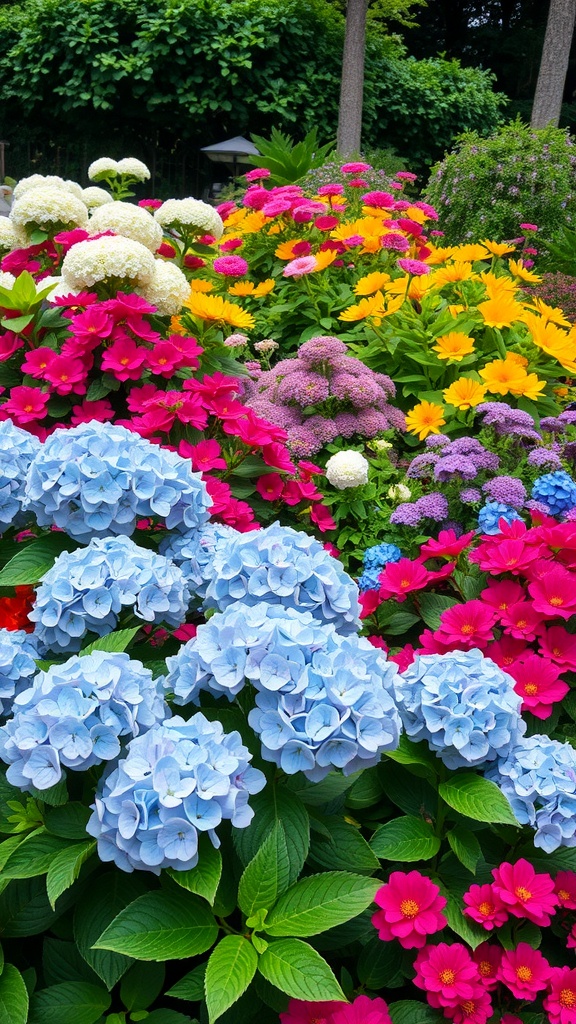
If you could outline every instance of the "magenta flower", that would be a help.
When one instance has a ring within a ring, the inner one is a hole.
[[[387,1005],[385,1001],[379,997],[371,998],[365,995],[360,995],[350,1004],[338,1003],[329,1020],[330,1024],[392,1024]]]
[[[516,998],[530,1000],[535,999],[539,991],[547,987],[550,977],[550,966],[548,962],[539,950],[532,948],[527,942],[520,942],[516,949],[504,951],[502,957],[498,974],[499,979],[505,984]]]
[[[288,1005],[288,1010],[280,1014],[280,1020],[281,1024],[332,1024],[332,1010],[341,1006],[342,1004],[334,1001],[328,1002],[307,1002],[294,999],[291,999]]]
[[[477,599],[469,601],[462,605],[457,604],[443,612],[440,617],[440,626],[435,635],[441,642],[458,643],[462,650],[466,650],[475,647],[483,648],[493,637],[493,628],[497,619],[494,609]]]
[[[87,391],[86,382],[88,370],[84,362],[79,359],[71,358],[65,355],[56,354],[46,367],[44,374],[44,379],[53,386],[56,393],[60,395],[67,395],[71,393],[83,394]]]
[[[416,974],[413,984],[424,990],[435,994],[441,1006],[450,1008],[463,1000],[472,998],[480,978],[477,966],[464,946],[459,943],[450,944],[440,943],[435,946],[426,946],[418,955],[414,964]]]
[[[559,899],[561,908],[572,910],[576,910],[576,872],[569,870],[565,870],[557,873],[554,883],[554,889]]]
[[[497,987],[498,981],[498,970],[502,956],[502,948],[483,941],[472,953],[472,957],[477,966],[479,975],[483,985],[488,991],[492,991]]]
[[[147,367],[154,373],[167,379],[171,378],[176,368],[181,367],[181,354],[170,341],[160,341],[151,349],[146,351],[146,357],[145,362]]]
[[[341,172],[347,174],[360,174],[371,169],[371,165],[367,163],[359,161],[355,161],[346,163],[340,167]]]
[[[361,198],[362,202],[366,205],[384,209],[388,209],[392,208],[395,202],[394,197],[389,193],[382,191],[375,190],[364,194]]]
[[[404,171],[398,171],[395,176],[396,178],[408,181],[413,182],[417,180],[417,175],[412,172]]]
[[[314,224],[317,229],[323,231],[331,231],[337,226],[339,222],[338,218],[332,215],[321,215],[316,217]]]
[[[551,968],[549,985],[550,989],[549,994],[543,999],[543,1006],[548,1015],[550,1024],[576,1024],[576,968],[564,967]]]
[[[382,248],[401,252],[409,251],[410,245],[406,237],[398,232],[392,232],[387,232],[381,236],[380,241]]]
[[[499,927],[508,920],[508,911],[504,903],[494,888],[493,884],[485,884],[481,885],[473,884],[463,896],[464,907],[463,914],[476,922],[489,931]]]
[[[375,912],[372,917],[372,923],[378,931],[380,940],[387,941],[397,938],[403,948],[423,948],[426,944],[427,936],[442,930],[447,923],[442,911],[446,905],[446,900],[440,893],[438,886],[419,872],[415,870],[406,873],[398,871],[392,872],[387,883],[378,890],[374,900],[381,909]]]
[[[45,372],[56,355],[55,350],[44,347],[40,347],[26,353],[21,369],[23,373],[36,379],[44,379]]]
[[[213,262],[213,267],[214,271],[224,276],[236,278],[246,275],[248,271],[248,264],[246,260],[239,256],[222,256],[216,258]]]
[[[100,422],[106,422],[112,420],[115,414],[110,402],[106,399],[91,401],[85,400],[79,405],[73,406],[72,410],[71,423],[75,426],[79,424],[96,420]]]
[[[70,325],[70,330],[76,341],[84,349],[90,351],[97,347],[102,340],[109,337],[114,327],[114,318],[100,305],[88,307],[85,311],[74,316]]]
[[[515,681],[514,691],[524,699],[520,711],[527,710],[540,719],[547,719],[552,713],[554,704],[563,699],[569,691],[570,687],[559,679],[561,670],[551,662],[533,652],[528,652],[522,660],[509,666],[508,671]]]
[[[271,173],[270,169],[264,168],[255,168],[244,175],[246,181],[250,183],[264,179],[270,177]]]
[[[520,859],[513,864],[506,862],[491,871],[494,878],[493,888],[495,893],[505,905],[507,910],[516,917],[527,919],[538,925],[548,926],[559,902],[558,897],[554,891],[554,883],[550,875],[543,873],[537,874],[531,864],[526,859]]]
[[[344,186],[339,183],[334,183],[321,186],[317,189],[317,194],[323,196],[327,196],[329,197],[342,195],[344,192]]]
[[[283,494],[284,482],[281,476],[277,473],[269,473],[258,478],[255,486],[258,493],[264,500],[271,501],[279,501]],[[300,499],[298,497],[297,504]]]
[[[4,361],[10,358],[18,349],[22,348],[24,343],[20,337],[11,331],[6,331],[4,334],[0,335],[0,361]]]
[[[406,273],[413,276],[423,276],[430,273],[430,267],[421,261],[407,258],[401,258],[397,260],[397,265]]]
[[[570,572],[555,564],[543,578],[531,581],[527,587],[532,598],[535,611],[539,612],[544,616],[550,618],[557,616],[568,620],[576,610],[576,574]]]
[[[317,263],[315,256],[302,256],[292,260],[283,268],[283,277],[290,277],[299,278],[312,272],[316,269]]]
[[[181,441],[177,451],[181,456],[190,458],[192,462],[192,466],[195,471],[206,472],[216,469],[227,469],[227,465],[226,461],[222,456],[222,450],[220,445],[216,440],[210,439],[199,441],[196,445],[192,445],[188,441]]]
[[[117,379],[121,381],[132,380],[139,380],[143,367],[147,360],[148,350],[139,346],[131,339],[126,337],[113,343],[111,347],[105,350],[102,357],[102,370],[109,372]]]
[[[11,388],[8,400],[2,405],[1,410],[3,417],[9,416],[17,425],[21,425],[43,419],[47,414],[47,407],[51,395],[36,388],[23,385]]]
[[[516,638],[532,642],[543,630],[541,617],[530,602],[521,600],[510,605],[501,615],[500,620],[505,632]]]

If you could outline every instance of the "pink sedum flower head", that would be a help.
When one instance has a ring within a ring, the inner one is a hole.
[[[547,987],[550,976],[550,966],[548,962],[539,950],[532,948],[527,942],[520,942],[514,950],[505,950],[502,957],[498,974],[499,978],[517,999],[533,1000],[537,997],[537,993]]]
[[[378,931],[379,938],[386,942],[396,938],[405,949],[422,948],[426,945],[427,937],[443,929],[447,923],[442,911],[446,905],[446,900],[440,893],[438,886],[414,869],[407,873],[396,871],[391,874],[388,883],[380,888],[376,894],[375,901],[380,908],[372,917],[372,922]]]
[[[548,926],[560,901],[554,890],[554,882],[550,875],[545,873],[537,874],[532,865],[526,859],[521,859],[513,864],[507,862],[503,863],[492,871],[494,879],[493,889],[513,916],[529,920],[540,926]]]
[[[550,1024],[576,1024],[576,970],[567,966],[550,969],[550,991],[543,1001],[543,1006],[548,1016]]]

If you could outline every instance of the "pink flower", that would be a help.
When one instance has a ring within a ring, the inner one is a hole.
[[[448,944],[442,942],[435,946],[426,946],[418,955],[414,964],[416,972],[414,983],[417,987],[435,994],[441,1006],[446,1007],[454,1006],[463,1000],[472,998],[480,978],[477,966],[467,949],[460,943]]]
[[[499,927],[508,920],[508,911],[493,885],[488,883],[480,885],[473,884],[463,896],[464,907],[463,914],[476,922],[489,931]]]
[[[437,557],[452,558],[456,557],[467,547],[475,536],[475,530],[457,537],[455,531],[451,529],[440,531],[437,541],[431,538],[421,546],[420,553],[420,558]]]
[[[389,193],[382,191],[375,190],[365,194],[360,198],[365,205],[386,209],[391,209],[393,206],[395,201],[393,196]]]
[[[220,246],[221,251],[226,252],[234,251],[239,248],[244,244],[242,238],[232,238],[234,239],[229,239],[221,243]]]
[[[559,679],[560,669],[551,662],[530,651],[521,661],[511,664],[508,671],[515,681],[514,691],[524,699],[520,711],[527,710],[540,719],[547,719],[552,713],[553,705],[564,698],[569,691],[570,687]]]
[[[310,511],[310,519],[318,528],[322,533],[336,529],[336,524],[330,512],[329,508],[320,502],[312,504]]]
[[[117,379],[121,381],[132,380],[139,380],[143,367],[147,360],[148,350],[137,345],[132,339],[126,338],[125,340],[117,341],[109,348],[104,351],[102,358],[102,369],[110,373]]]
[[[271,501],[278,501],[282,496],[284,485],[283,477],[276,473],[269,473],[258,478],[255,486],[258,493],[264,500]]]
[[[200,269],[206,265],[206,261],[199,257],[189,254],[184,257],[183,263],[186,268],[191,270],[195,270]]]
[[[516,1016],[516,1015],[505,1013],[501,1018],[500,1024],[523,1024],[522,1019]]]
[[[480,985],[475,987],[473,995],[470,999],[466,999],[459,1002],[456,1007],[450,1009],[446,1008],[445,1015],[449,1014],[455,1024],[486,1024],[486,1022],[492,1015],[492,1005],[489,993]]]
[[[402,230],[413,237],[417,238],[421,236],[423,232],[422,226],[409,218],[398,218],[397,223]],[[400,205],[398,202],[395,209],[399,209]]]
[[[386,600],[395,595],[399,601],[403,602],[410,591],[423,589],[427,585],[432,575],[420,562],[406,558],[402,558],[397,563],[388,563],[380,577],[380,590],[379,595],[381,600]]]
[[[322,495],[312,482],[307,483],[297,480],[290,480],[285,482],[282,492],[282,501],[286,504],[292,506],[299,504],[302,501],[314,501],[322,499]]]
[[[378,931],[380,940],[387,941],[397,938],[404,948],[423,948],[426,944],[427,936],[442,930],[447,923],[442,911],[446,904],[446,900],[440,893],[438,886],[414,869],[407,873],[398,871],[392,872],[387,883],[378,890],[374,900],[381,909],[376,911],[372,917],[372,923]]]
[[[181,364],[181,353],[168,341],[159,341],[152,349],[146,350],[146,366],[154,373],[167,379],[171,378],[176,368],[179,368]]]
[[[412,172],[404,171],[398,171],[395,176],[396,178],[408,181],[413,182],[417,180],[417,175]]]
[[[71,420],[72,425],[76,425],[94,420],[101,422],[111,421],[114,416],[114,411],[110,403],[107,399],[93,401],[84,401],[79,405],[73,406]]]
[[[557,873],[554,883],[554,889],[559,899],[561,908],[565,909],[576,910],[576,873],[569,870],[565,870]]]
[[[347,174],[355,174],[362,173],[371,169],[371,165],[360,161],[353,161],[344,164],[340,168],[341,172]]]
[[[565,967],[550,968],[550,991],[543,1001],[543,1006],[548,1015],[550,1024],[576,1024],[576,969]]]
[[[97,347],[102,340],[110,336],[114,326],[114,319],[107,311],[100,306],[91,306],[82,313],[73,316],[70,326],[70,330],[78,344],[84,349],[90,351]]]
[[[348,186],[353,188],[357,188],[359,189],[368,187],[368,182],[361,178],[353,178],[347,182]]]
[[[153,199],[143,199],[138,202],[138,206],[142,207],[146,209],[153,210],[159,209],[163,204],[163,200]]]
[[[191,458],[192,466],[195,471],[207,472],[216,469],[227,469],[227,465],[226,461],[222,456],[222,450],[220,445],[216,440],[210,439],[199,441],[196,445],[192,445],[187,441],[181,441],[178,447],[178,453],[183,457]]]
[[[483,985],[488,991],[492,991],[497,987],[498,981],[497,975],[502,955],[502,951],[501,947],[495,945],[491,945],[487,942],[482,942],[472,953],[472,957],[477,966],[479,975]]]
[[[184,623],[177,628],[173,633],[174,637],[185,642],[195,637],[197,633],[197,629],[196,625]]]
[[[339,1003],[332,1013],[329,1024],[392,1024],[387,1005],[385,1001],[379,997],[371,998],[365,995],[359,995],[351,1005]]]
[[[267,466],[292,474],[297,472],[296,467],[292,461],[287,448],[283,444],[273,441],[263,445],[261,454],[264,462]]]
[[[488,587],[483,590],[479,595],[481,599],[498,611],[505,612],[509,606],[518,602],[523,601],[526,595],[524,589],[519,583],[507,580],[495,582],[489,582]]]
[[[520,538],[507,538],[481,545],[469,555],[470,561],[478,564],[481,569],[495,575],[505,572],[509,572],[515,575],[522,573],[534,560],[538,558],[540,553],[538,549],[530,545]],[[500,537],[505,537],[503,532]]]
[[[519,226],[522,230],[535,232],[539,230],[538,226],[530,223],[522,222]]]
[[[576,575],[565,570],[560,566],[556,565],[550,567],[549,571],[543,578],[531,581],[528,586],[528,590],[532,598],[535,611],[539,612],[543,615],[551,618],[557,616],[567,619],[576,611]]]
[[[266,216],[272,218],[278,216],[291,210],[292,204],[290,200],[286,198],[277,197],[269,200],[262,207],[262,213]]]
[[[18,350],[23,347],[24,341],[12,331],[8,331],[0,336],[0,361],[4,361],[8,359]]]
[[[531,864],[526,859],[520,859],[513,864],[506,862],[491,871],[494,878],[493,889],[510,913],[517,917],[527,919],[538,925],[548,926],[559,900],[554,890],[554,883],[550,875],[546,873],[537,874]]]
[[[406,237],[398,232],[389,231],[380,237],[380,243],[382,248],[400,252],[405,252],[409,250],[410,245]]]
[[[507,671],[510,665],[526,656],[530,649],[528,647],[525,641],[504,634],[500,639],[489,644],[484,653],[496,663],[501,668]]]
[[[413,276],[422,276],[430,273],[430,267],[426,264],[418,260],[406,258],[401,258],[397,260],[397,265],[406,273]]]
[[[264,179],[270,177],[271,173],[270,169],[264,168],[255,168],[244,175],[246,181],[250,183]]]
[[[303,256],[292,260],[284,267],[283,274],[284,277],[290,277],[299,278],[310,273],[316,269],[317,263],[315,256]]]
[[[44,375],[44,379],[53,386],[58,395],[67,395],[71,393],[84,394],[87,389],[86,385],[87,367],[80,359],[75,359],[62,355],[55,355],[46,368]]]
[[[47,406],[50,399],[49,393],[43,392],[36,388],[22,385],[12,388],[9,394],[9,399],[0,407],[3,417],[9,416],[18,425],[29,423],[43,419],[47,414]]]
[[[502,613],[500,620],[505,632],[516,638],[532,642],[542,631],[541,618],[530,602],[522,600],[512,604]]]
[[[339,183],[332,183],[330,184],[320,186],[317,190],[317,195],[330,197],[342,195],[344,192],[344,186]]]
[[[440,618],[440,627],[435,633],[442,642],[452,642],[457,641],[463,650],[475,647],[483,648],[493,637],[493,627],[497,618],[495,611],[478,599],[469,601],[462,605],[455,605],[442,612]]]
[[[499,980],[503,981],[517,999],[533,1000],[539,991],[547,987],[550,973],[550,965],[540,951],[532,948],[527,942],[520,942],[516,949],[504,951],[502,957],[498,974]]]
[[[401,672],[403,672],[414,662],[415,654],[413,646],[409,644],[407,644],[394,655],[390,655],[388,659],[396,664]]]
[[[288,1010],[280,1014],[280,1020],[281,1024],[332,1024],[331,1016],[334,1009],[340,1007],[342,1004],[338,1002],[314,1002],[314,1003],[291,999],[288,1005]]]
[[[55,350],[43,347],[38,348],[27,352],[21,367],[23,373],[36,379],[43,379],[46,370],[56,355]]]
[[[222,256],[216,258],[213,263],[213,267],[214,271],[227,277],[231,277],[235,278],[244,276],[248,271],[248,264],[246,260],[239,256]]]
[[[334,229],[339,223],[338,218],[332,215],[323,215],[316,217],[314,224],[317,229],[321,231],[329,231]]]

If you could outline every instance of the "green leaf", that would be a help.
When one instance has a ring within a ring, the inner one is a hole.
[[[373,835],[370,845],[374,853],[380,858],[395,861],[411,862],[428,860],[436,855],[440,847],[440,840],[434,833],[431,825],[422,819],[410,815],[403,817],[395,818],[381,826]]]
[[[92,945],[101,933],[119,913],[122,909],[148,889],[147,881],[137,874],[130,876],[115,870],[106,872],[97,878],[83,893],[82,899],[76,905],[74,921],[74,937],[81,956],[103,981],[109,990],[113,987],[131,965],[133,959],[113,952],[92,949]]]
[[[256,855],[247,866],[239,882],[238,895],[238,905],[248,918],[261,909],[269,909],[274,906],[279,896],[286,891],[290,883],[290,864],[285,832],[281,822],[277,821],[269,835]]]
[[[259,959],[258,970],[266,980],[291,997],[305,1001],[336,1000],[345,1002],[345,997],[330,967],[317,951],[308,944],[296,938],[288,938],[271,943]]]
[[[439,785],[439,793],[442,799],[453,809],[466,816],[482,822],[509,824],[519,826],[508,801],[496,784],[482,777],[472,773],[454,774],[450,779]]]
[[[68,845],[66,841],[43,832],[26,838],[11,855],[3,869],[2,874],[3,878],[20,879],[33,877],[46,874],[54,857],[66,849]]]
[[[0,325],[6,330],[12,331],[13,333],[17,334],[25,330],[25,329],[34,319],[34,314],[27,314],[22,316],[9,319],[4,319],[0,320]]]
[[[205,963],[200,965],[184,976],[164,994],[168,996],[192,1002],[201,1001],[204,997],[204,980],[207,966]]]
[[[135,1011],[146,1010],[152,1004],[162,991],[165,977],[165,967],[163,963],[145,963],[137,962],[131,966],[122,979],[120,989],[120,998],[128,1011]]]
[[[203,900],[182,890],[163,890],[146,893],[122,910],[94,944],[92,948],[109,950],[139,959],[163,961],[173,959],[182,959],[202,953],[212,946],[218,934],[218,927],[212,914]]]
[[[56,912],[50,907],[47,897],[44,878],[34,877],[10,882],[5,890],[0,893],[0,934],[9,937],[21,937],[39,934],[52,926],[58,916],[67,909],[66,896],[61,900]]]
[[[477,924],[462,913],[462,901],[461,896],[444,888],[443,893],[447,899],[447,904],[443,911],[449,926],[455,933],[474,949],[484,941],[486,941],[486,931],[481,926]]]
[[[26,1024],[28,1017],[28,1008],[29,1002],[27,989],[21,974],[12,964],[5,964],[0,979],[0,1024]]]
[[[105,988],[84,982],[64,982],[36,992],[32,995],[30,1003],[30,1014],[28,1024],[95,1024],[110,1006],[111,999]]]
[[[206,835],[199,835],[199,860],[195,868],[185,871],[167,870],[167,874],[181,887],[204,898],[213,907],[222,874],[222,856],[220,850],[216,850]]]
[[[96,849],[96,841],[87,841],[83,843],[77,843],[62,850],[54,857],[49,866],[46,881],[47,893],[50,904],[53,908],[59,896],[74,883],[78,876],[81,868],[85,862]]]
[[[199,1024],[195,1017],[193,1021],[189,1016],[176,1011],[162,1008],[163,1009],[156,1009],[139,1018],[134,1014],[131,1015],[131,1020],[141,1019],[143,1024]]]
[[[42,958],[42,974],[46,985],[52,985],[67,981],[73,981],[84,980],[94,984],[98,984],[98,977],[83,959],[77,949],[75,943],[46,936],[43,941]]]
[[[401,948],[395,943],[383,942],[377,937],[372,939],[363,947],[358,959],[357,968],[359,981],[370,990],[377,991],[383,988],[390,988],[399,987],[405,983],[405,976],[402,969],[403,956]]]
[[[86,806],[78,802],[70,802],[61,806],[51,808],[44,814],[44,823],[48,832],[53,835],[72,840],[86,840],[86,825],[90,816],[90,811]]]
[[[289,856],[290,870],[290,882],[295,881],[302,869],[308,853],[310,838],[310,830],[308,814],[301,800],[287,789],[279,786],[268,785],[263,791],[252,798],[250,802],[255,814],[249,828],[233,830],[234,845],[240,859],[245,866],[253,859],[276,822],[279,821],[283,824]]]
[[[110,633],[98,639],[80,651],[79,656],[88,655],[95,651],[103,651],[109,653],[123,653],[142,627],[138,626],[134,628],[121,630]]]
[[[17,552],[3,568],[0,572],[0,587],[11,587],[21,585],[31,585],[37,583],[52,566],[56,557],[64,551],[71,551],[78,546],[74,540],[63,533],[53,533],[48,536],[42,537],[22,546],[22,550]]]
[[[482,855],[481,847],[474,834],[462,826],[457,826],[447,833],[447,838],[450,846],[455,855],[462,864],[473,874],[475,874],[477,865]]]
[[[413,1000],[402,1000],[389,1004],[388,1008],[393,1024],[440,1024],[445,1022],[445,1018],[437,1011],[423,1003]]]
[[[358,873],[372,873],[380,868],[379,861],[367,842],[361,834],[359,829],[350,823],[338,818],[322,818],[323,822],[329,830],[329,837],[321,836],[312,840],[309,860],[328,870],[346,870],[352,864]]]
[[[210,1024],[217,1020],[245,991],[255,975],[258,963],[258,955],[249,941],[241,935],[227,935],[220,941],[211,954],[206,968],[205,983],[206,1001]]]
[[[318,934],[347,921],[363,912],[373,901],[381,882],[364,876],[346,872],[327,872],[303,879],[291,887],[279,900],[268,916],[265,928],[266,933],[273,936],[298,936],[305,937]]]
[[[440,627],[441,621],[441,613],[458,603],[458,599],[447,596],[430,593],[422,593],[418,599],[418,607],[422,618],[428,627],[434,631]]]

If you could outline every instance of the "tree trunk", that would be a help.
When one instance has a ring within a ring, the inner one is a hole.
[[[337,151],[340,156],[346,157],[359,152],[361,147],[363,99],[366,25],[367,10],[369,0],[347,0],[346,26],[342,70],[337,142]]]
[[[576,0],[551,0],[538,78],[531,117],[531,127],[542,128],[551,123],[558,126],[560,118],[563,95],[576,16]]]

